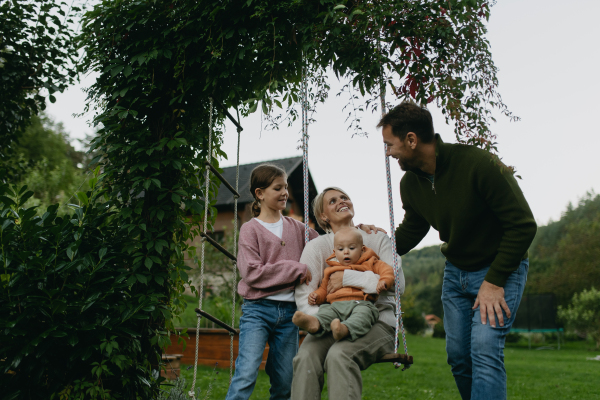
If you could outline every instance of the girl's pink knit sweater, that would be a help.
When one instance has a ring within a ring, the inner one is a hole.
[[[238,257],[237,265],[242,278],[238,286],[238,294],[247,299],[259,299],[287,289],[293,289],[298,280],[305,276],[307,269],[307,265],[298,263],[304,247],[304,224],[289,217],[283,217],[283,231],[281,240],[253,218],[242,226],[240,230]],[[318,238],[318,233],[314,230],[309,228],[309,239]]]

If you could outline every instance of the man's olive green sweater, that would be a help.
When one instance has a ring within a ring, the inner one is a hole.
[[[436,133],[436,167],[432,182],[429,176],[420,170],[407,171],[401,180],[400,188],[405,216],[395,233],[398,254],[404,255],[420,242],[432,226],[438,231],[443,244],[441,250],[447,260],[462,270],[469,271],[480,270],[491,263],[491,267],[484,280],[503,288],[509,275],[518,268],[521,260],[527,257],[527,251],[535,235],[537,226],[529,206],[512,173],[488,152],[473,146],[456,144],[445,144]]]

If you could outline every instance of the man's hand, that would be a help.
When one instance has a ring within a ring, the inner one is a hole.
[[[311,305],[316,305],[317,296],[316,292],[313,292],[309,294],[308,299],[308,304]]]
[[[387,290],[387,286],[385,282],[381,280],[380,280],[377,285],[376,289],[378,294],[382,292],[380,291]]]
[[[373,233],[373,231],[376,235],[378,231],[387,234],[387,233],[384,229],[377,227],[375,225],[361,224],[360,224],[356,227],[364,231],[369,234]]]
[[[474,305],[472,309],[474,310],[478,307],[480,307],[480,315],[482,324],[486,325],[488,317],[492,327],[496,327],[496,320],[495,316],[497,316],[500,327],[504,326],[504,320],[502,310],[504,310],[509,319],[511,316],[511,312],[504,298],[504,288],[497,286],[486,281],[484,281],[480,288]]]
[[[327,294],[331,294],[342,288],[343,284],[343,276],[344,272],[342,271],[338,271],[336,272],[335,272],[330,275],[327,287]]]
[[[304,282],[307,286],[311,282],[312,278],[310,270],[307,268],[306,274],[305,277],[300,279],[299,284],[303,284]]]

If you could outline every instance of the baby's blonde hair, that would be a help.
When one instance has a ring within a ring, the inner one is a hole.
[[[359,230],[353,227],[344,227],[337,231],[334,236],[334,245],[336,241],[336,238],[340,237],[346,233],[352,235],[357,239],[357,243],[361,246],[364,246],[362,234],[359,231]]]

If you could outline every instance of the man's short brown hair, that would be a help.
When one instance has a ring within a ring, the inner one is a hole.
[[[377,127],[391,126],[393,134],[403,140],[404,140],[408,132],[414,132],[422,143],[429,143],[433,141],[434,137],[434,129],[431,114],[427,109],[418,105],[411,101],[403,101],[382,117]]]

